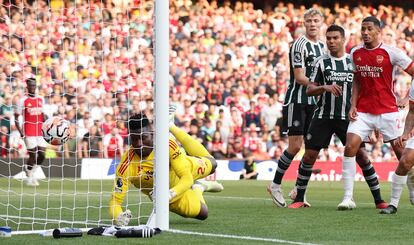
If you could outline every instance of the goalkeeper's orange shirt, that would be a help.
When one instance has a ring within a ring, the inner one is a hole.
[[[113,192],[109,206],[109,213],[114,220],[122,211],[122,204],[129,187],[129,184],[132,184],[139,189],[148,196],[153,187],[153,167],[154,151],[146,158],[141,160],[139,156],[135,153],[133,149],[129,148],[122,155],[120,163],[117,168],[114,183]],[[193,183],[193,163],[187,159],[187,155],[184,149],[178,145],[177,141],[172,137],[170,135],[169,142],[169,170],[169,187],[176,192],[178,199],[186,190],[190,189]]]

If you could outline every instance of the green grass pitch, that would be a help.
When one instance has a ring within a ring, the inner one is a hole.
[[[120,240],[114,237],[99,237],[84,235],[78,238],[64,238],[57,240],[51,237],[43,237],[39,235],[14,235],[10,238],[0,238],[0,244],[164,244],[277,244],[414,244],[414,208],[408,201],[408,192],[404,190],[397,215],[386,216],[378,214],[366,183],[358,182],[355,186],[355,199],[358,209],[351,211],[337,211],[336,206],[342,198],[342,182],[310,182],[307,200],[312,204],[312,208],[295,210],[276,208],[266,191],[267,181],[224,181],[225,190],[221,193],[206,193],[205,198],[209,207],[209,218],[204,221],[185,219],[170,213],[170,228],[179,232],[187,232],[191,234],[165,232],[152,238],[129,238]],[[92,217],[99,217],[99,211],[103,220],[108,219],[106,206],[108,197],[108,192],[111,188],[112,181],[100,181],[88,181],[54,180],[43,182],[36,190],[36,198],[26,195],[34,192],[15,180],[10,182],[11,189],[15,192],[12,197],[5,192],[9,183],[7,179],[0,179],[1,188],[0,197],[0,226],[6,225],[4,215],[9,211],[9,216],[44,217],[46,213],[45,206],[50,207],[48,218],[59,217],[65,220],[82,220],[87,213]],[[381,183],[384,200],[389,200],[390,183]],[[45,224],[39,221],[34,224],[36,229],[53,228],[58,224]],[[135,191],[129,198],[129,204],[142,197],[142,201],[149,202]],[[284,182],[285,197],[293,186],[294,182]],[[7,201],[13,205],[26,207],[19,213],[11,206],[5,207]],[[136,211],[138,207],[142,208],[143,212],[149,210],[149,204],[130,207]],[[19,229],[32,228],[31,224],[21,225]],[[14,231],[18,228],[15,223],[8,222]],[[86,189],[91,195],[81,195]],[[74,204],[78,208],[72,211],[70,207]],[[76,186],[76,195],[71,189]],[[25,196],[16,195],[23,191]],[[92,207],[88,209],[83,209],[87,205]],[[86,227],[80,223],[77,227]],[[62,191],[65,195],[57,195]],[[33,213],[33,206],[37,207]],[[138,224],[136,218],[133,223]]]

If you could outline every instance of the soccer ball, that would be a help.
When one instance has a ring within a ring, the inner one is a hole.
[[[52,145],[61,145],[65,143],[69,138],[70,133],[69,126],[70,128],[70,123],[66,120],[60,117],[55,116],[48,119],[43,123],[42,130],[43,137],[45,141]]]

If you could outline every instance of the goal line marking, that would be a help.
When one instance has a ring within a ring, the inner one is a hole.
[[[194,235],[212,237],[218,237],[232,239],[248,240],[253,241],[260,241],[278,243],[290,244],[303,245],[318,245],[313,243],[308,243],[293,241],[279,239],[267,238],[258,237],[246,236],[241,236],[235,235],[208,233],[198,232],[179,230],[171,229],[166,232],[170,232],[180,234]]]

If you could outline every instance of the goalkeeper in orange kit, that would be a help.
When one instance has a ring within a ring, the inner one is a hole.
[[[173,136],[169,136],[169,163],[170,167],[169,174],[169,187],[170,211],[187,218],[192,218],[203,220],[208,217],[208,209],[205,201],[202,195],[204,191],[217,192],[223,190],[223,186],[215,181],[207,181],[199,180],[215,172],[217,165],[216,160],[212,157],[202,144],[182,130],[171,123],[170,126],[170,132]],[[129,130],[131,146],[123,153],[120,163],[117,168],[113,192],[110,202],[109,212],[116,225],[121,226],[127,225],[132,216],[129,210],[123,211],[121,206],[128,190],[129,185],[132,184],[151,198],[151,191],[153,187],[153,161],[154,157],[153,144],[154,129],[152,124],[145,114],[141,113],[133,115],[129,119]],[[173,121],[173,112],[170,117]],[[181,148],[178,143],[182,144]]]

